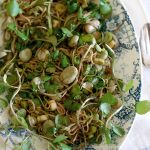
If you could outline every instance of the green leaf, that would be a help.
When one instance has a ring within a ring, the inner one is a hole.
[[[122,92],[125,84],[122,79],[118,79],[117,81],[118,87],[119,87]]]
[[[143,115],[141,114],[145,114],[150,111],[150,101],[144,100],[145,101],[141,101],[136,104],[136,111],[137,113]]]
[[[15,126],[19,126],[20,124],[20,123],[15,116],[14,116],[10,117],[10,119],[11,123]]]
[[[65,100],[64,101],[64,105],[67,110],[71,111],[72,101],[73,100],[67,99]]]
[[[124,129],[118,126],[113,125],[113,129],[114,133],[118,135],[119,136],[124,136],[125,134],[125,133]]]
[[[9,23],[7,26],[7,27],[10,31],[14,31],[17,36],[21,38],[21,39],[25,41],[29,39],[28,38],[25,33],[22,32],[18,30],[16,24],[14,23]]]
[[[83,10],[82,7],[79,7],[78,12],[78,20],[82,20],[84,18],[83,14]]]
[[[46,82],[50,80],[51,79],[53,79],[51,78],[53,77],[46,75],[41,78],[43,82]]]
[[[72,150],[72,147],[69,146],[63,143],[60,143],[61,149],[64,150]]]
[[[68,67],[70,63],[68,57],[66,55],[62,55],[61,62],[61,66],[64,68]]]
[[[81,89],[79,85],[80,84],[77,84],[73,86],[71,90],[71,95],[73,98],[78,97],[80,97],[81,93],[82,95]]]
[[[49,66],[51,67],[47,67],[46,70],[47,73],[54,73],[56,71],[56,67],[54,66]]]
[[[34,102],[35,106],[38,106],[36,107],[41,106],[41,101],[37,98],[31,100]]]
[[[79,103],[73,103],[71,107],[71,111],[75,111],[79,110],[79,109],[81,106],[81,104]]]
[[[21,8],[20,10],[19,5],[17,1],[15,0],[10,0],[6,8],[7,10],[7,12],[10,16],[15,17],[20,13],[21,13]]]
[[[69,37],[73,36],[72,32],[66,28],[64,27],[61,28],[61,29],[64,35],[68,37]]]
[[[59,143],[65,141],[68,137],[63,134],[58,136],[54,139],[53,143]]]
[[[17,82],[18,80],[16,73],[13,72],[13,74],[7,76],[7,80],[8,84],[12,85],[13,84]]]
[[[129,91],[132,87],[133,89],[133,80],[131,80],[125,85],[124,90],[125,92]]]
[[[22,108],[17,111],[17,115],[21,117],[25,117],[26,115],[26,110]]]
[[[21,38],[21,39],[25,41],[29,39],[28,38],[25,33],[22,32],[18,30],[15,31],[15,32],[17,36]]]
[[[44,89],[49,93],[57,93],[59,88],[59,85],[56,83],[52,83],[54,84],[47,82],[45,82],[44,85]]]
[[[106,128],[105,131],[105,140],[106,144],[111,144],[111,136],[110,129]]]
[[[69,118],[67,116],[57,115],[55,117],[55,124],[57,128],[60,128],[62,126],[67,126],[69,122]]]
[[[84,34],[86,35],[81,35],[79,41],[80,46],[81,45],[85,43],[90,43],[88,44],[96,43],[96,41],[93,35],[91,34]]]
[[[48,37],[48,39],[53,46],[56,46],[57,44],[57,39],[55,35],[50,35],[52,36]]]
[[[31,82],[32,88],[32,90],[35,92],[37,92],[38,88],[36,84],[33,82],[32,84]]]
[[[104,114],[108,115],[110,113],[111,109],[111,105],[107,103],[103,103],[100,105],[100,109]]]
[[[53,53],[53,59],[56,60],[59,58],[59,50],[55,50]]]
[[[18,116],[19,122],[25,129],[28,129],[28,125],[26,121],[23,117],[19,117]]]
[[[117,104],[118,101],[115,97],[115,96],[108,92],[107,94],[106,92],[105,96],[104,94],[100,100],[100,102],[105,103],[109,103],[107,104],[113,105]]]
[[[93,9],[90,16],[93,18],[97,19],[97,20],[101,19],[101,13],[100,15],[99,10],[95,10],[94,12]]]
[[[75,13],[73,12],[77,11],[78,7],[78,3],[76,2],[70,3],[68,0],[67,2],[67,6],[69,13]]]
[[[111,15],[112,11],[112,9],[111,5],[103,0],[101,0],[100,3],[100,13],[105,16],[107,17],[107,16]]]
[[[57,128],[60,128],[62,125],[62,116],[60,115],[56,115],[55,118],[55,124]]]
[[[6,85],[4,84],[6,83],[0,83],[0,94],[2,94],[8,89]]]
[[[51,134],[55,135],[57,132],[57,128],[53,127],[51,127],[48,129],[48,133],[47,134],[53,135]]]
[[[92,82],[94,86],[95,89],[98,90],[99,90],[105,86],[105,80],[101,78],[97,77],[95,78],[94,78]]]
[[[79,109],[81,106],[81,104],[77,102],[75,102],[70,99],[66,99],[65,101],[64,99],[64,104],[65,108],[69,111],[74,112],[78,110],[79,110]]]
[[[20,150],[30,150],[31,146],[31,141],[29,140],[27,140],[23,142],[21,146],[23,148]]]
[[[0,108],[6,108],[8,105],[7,101],[2,99],[0,99]]]
[[[13,149],[14,150],[30,150],[31,148],[31,141],[30,140],[26,140],[24,141],[20,144],[15,146]]]
[[[16,24],[14,23],[9,23],[7,26],[8,29],[14,31],[15,31],[16,27]]]

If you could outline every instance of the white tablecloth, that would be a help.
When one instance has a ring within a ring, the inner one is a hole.
[[[121,144],[120,150],[150,150],[150,113],[148,113],[144,115],[137,115],[135,119],[131,129],[127,137],[122,145]],[[121,0],[126,8],[134,26],[136,31],[137,39],[139,38],[140,30],[144,23],[149,21],[150,23],[150,0]],[[147,67],[142,66],[142,83],[141,100],[150,100],[150,68],[145,68]]]

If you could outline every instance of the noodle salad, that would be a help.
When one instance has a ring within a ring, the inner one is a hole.
[[[60,149],[64,150],[81,149],[90,144],[100,144],[104,139],[108,145],[111,143],[111,135],[115,134],[119,136],[123,136],[125,132],[121,127],[110,122],[111,118],[123,107],[123,93],[132,87],[132,81],[125,85],[123,81],[115,77],[114,70],[115,50],[119,44],[117,38],[114,34],[106,29],[105,23],[112,13],[112,7],[108,0],[53,0],[4,0],[1,6],[2,14],[5,18],[2,26],[3,34],[4,44],[0,53],[0,95],[4,97],[0,99],[0,106],[4,108],[9,107],[9,126],[15,130],[24,129],[30,134],[27,136],[35,135],[43,138],[48,141],[50,150],[56,150]],[[21,143],[16,149],[23,149]]]

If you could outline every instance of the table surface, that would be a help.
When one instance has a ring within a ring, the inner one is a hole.
[[[140,116],[142,115],[136,115],[134,122],[130,131],[127,137],[122,145],[121,144],[120,150],[150,150],[150,113],[147,113],[147,114]],[[137,38],[138,39],[139,39],[140,31],[145,22],[150,22],[150,10],[149,12],[150,6],[150,0],[121,0],[121,1],[124,5],[127,11],[134,26]],[[146,68],[146,67],[142,65],[141,71],[142,79],[141,98],[140,100],[150,100],[150,68]]]

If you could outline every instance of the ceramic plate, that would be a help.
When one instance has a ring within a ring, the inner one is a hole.
[[[141,85],[140,64],[140,58],[138,46],[135,35],[133,26],[127,13],[120,2],[117,0],[111,0],[112,5],[113,9],[113,14],[111,18],[107,22],[105,25],[106,29],[114,32],[114,33],[118,38],[120,44],[119,45],[115,52],[116,54],[115,73],[117,77],[123,79],[126,83],[130,80],[134,80],[134,86],[128,93],[124,94],[124,105],[123,109],[111,120],[116,124],[118,124],[124,128],[126,132],[126,136],[129,131],[135,116],[135,103],[139,100],[140,96]],[[119,148],[125,137],[121,138],[114,135],[113,138],[113,143],[109,146],[103,143],[99,145],[89,146],[85,149],[88,150],[115,150]],[[25,131],[21,131],[15,132],[11,129],[10,128],[11,134],[11,135],[8,141],[8,146],[7,150],[12,149],[12,145],[17,141],[19,137],[22,137],[25,133]],[[44,146],[46,143],[40,139],[33,137],[32,142],[33,144],[32,149],[39,150],[46,150],[47,146]],[[6,133],[2,132],[0,132],[0,143],[2,143],[6,136]],[[3,120],[4,113],[0,116],[0,120]],[[2,150],[2,146],[1,144],[0,149]]]
[[[119,112],[117,114],[112,120],[115,124],[118,124],[125,129],[127,135],[130,129],[134,119],[135,115],[135,103],[140,100],[141,82],[141,76],[140,63],[141,65],[139,50],[137,41],[135,35],[134,28],[128,15],[126,11],[120,2],[121,1],[115,0],[111,0],[112,5],[113,9],[113,14],[111,18],[106,24],[106,29],[114,32],[114,33],[118,38],[120,44],[119,45],[115,52],[116,53],[115,72],[116,76],[126,82],[133,80],[134,82],[134,86],[128,93],[124,94],[124,105],[123,109]],[[85,150],[114,150],[119,149],[119,148],[126,136],[122,137],[124,138],[119,138],[114,135],[113,138],[113,143],[110,145],[103,144],[95,146],[88,146],[90,147]]]

